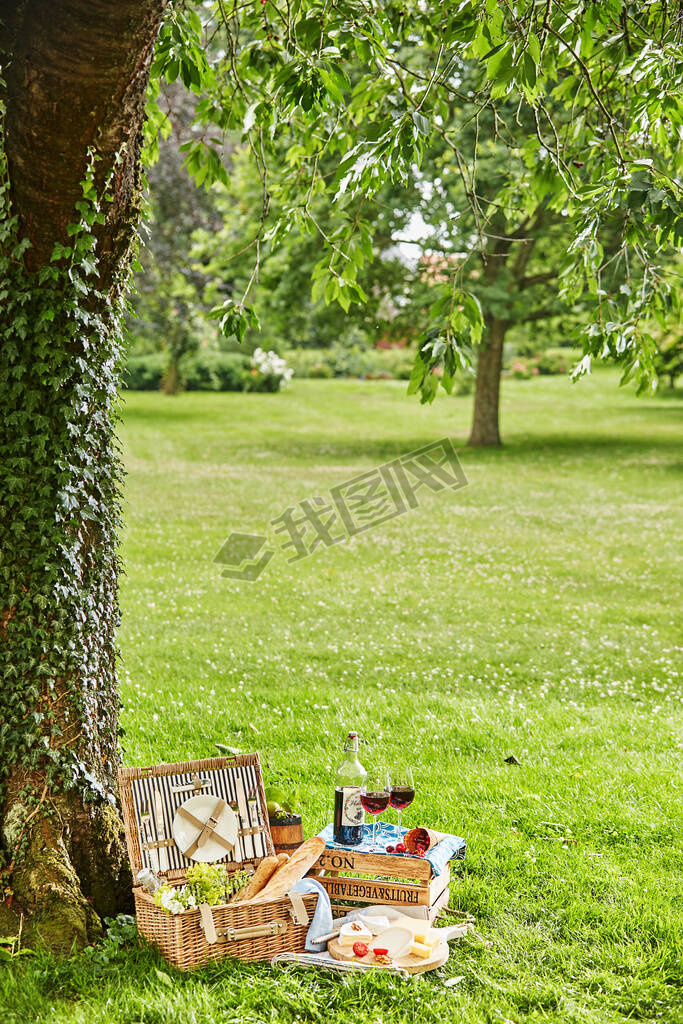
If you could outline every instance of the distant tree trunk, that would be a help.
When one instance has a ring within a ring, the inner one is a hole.
[[[497,446],[501,444],[499,425],[499,400],[504,340],[508,325],[507,321],[491,317],[486,317],[486,340],[479,351],[477,368],[473,423],[470,437],[468,442],[469,446]]]
[[[162,380],[162,392],[166,395],[177,395],[181,389],[181,375],[178,360],[173,356],[171,356],[164,372]]]
[[[141,131],[150,60],[166,0],[0,0],[0,57],[6,113],[0,129],[0,288],[4,293],[0,308],[0,536],[0,868],[1,876],[0,931],[16,931],[19,913],[25,916],[24,938],[64,949],[90,941],[100,932],[100,915],[116,913],[130,898],[130,883],[116,799],[119,700],[116,679],[118,459],[114,433],[117,362],[120,352],[120,296],[139,214]],[[92,195],[102,199],[102,221],[71,232],[68,225],[93,215]],[[83,185],[90,163],[95,171],[91,199],[84,200]],[[56,261],[51,260],[56,242],[67,248]]]

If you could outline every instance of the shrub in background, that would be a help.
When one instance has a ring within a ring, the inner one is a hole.
[[[570,363],[564,350],[549,349],[536,357],[531,363],[531,367],[536,367],[540,375],[559,375],[568,373],[570,367]]]
[[[283,356],[257,348],[251,358],[243,352],[229,352],[212,349],[203,349],[183,356],[178,365],[180,385],[185,390],[278,392],[293,377],[317,379],[358,378],[370,380],[409,380],[413,365],[413,349],[402,348],[362,350],[356,346],[349,348],[340,345],[327,349],[307,349],[289,350]],[[127,387],[132,390],[160,390],[168,361],[165,353],[151,353],[128,357],[125,375]],[[454,389],[456,395],[470,395],[474,386],[474,376],[463,373],[458,375]]]
[[[294,375],[302,377],[307,377],[315,379],[327,379],[334,378],[334,370],[326,363],[317,362],[313,364],[308,372],[301,372]]]
[[[246,391],[250,363],[248,357],[243,354],[227,353],[211,350],[197,352],[183,357],[178,364],[179,381],[180,387],[189,390],[226,391]],[[124,373],[125,386],[131,390],[144,390],[148,391],[161,390],[168,364],[168,357],[165,351],[128,357]]]
[[[507,364],[509,375],[517,379],[527,379],[532,376],[541,375],[566,375],[581,356],[581,352],[577,350],[558,348],[550,348],[528,357],[511,357]]]
[[[529,379],[532,375],[532,370],[527,360],[517,359],[512,365],[510,369],[510,375],[515,379]],[[536,367],[536,373],[538,373],[538,369]]]
[[[209,350],[197,352],[183,358],[180,368],[184,387],[188,390],[203,390],[236,392],[246,390],[249,373],[249,358],[242,354]]]
[[[168,357],[163,351],[128,357],[123,375],[124,386],[131,390],[150,391],[156,391],[160,390],[164,373],[168,362]]]
[[[376,348],[364,349],[357,345],[347,346],[339,344],[326,349],[297,349],[286,351],[284,355],[294,372],[294,377],[326,379],[334,377],[360,377],[370,379],[388,379],[393,378],[408,380],[411,374],[414,360],[413,350],[406,348]]]

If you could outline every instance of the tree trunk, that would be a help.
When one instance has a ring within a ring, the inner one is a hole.
[[[100,932],[99,916],[116,913],[130,898],[130,883],[117,805],[118,727],[115,628],[118,620],[116,540],[119,468],[114,426],[120,350],[121,298],[139,211],[140,186],[139,150],[150,59],[166,0],[0,0],[0,57],[6,113],[0,133],[0,419],[0,666],[0,864],[5,900],[0,906],[0,931],[15,930],[19,915],[25,915],[24,940],[66,949],[89,942]]]
[[[501,444],[499,425],[499,400],[504,340],[508,325],[506,321],[499,319],[486,317],[487,339],[479,352],[477,369],[473,424],[468,444],[472,446],[497,446]]]
[[[175,357],[171,356],[164,372],[162,380],[162,392],[166,395],[177,395],[181,389],[181,377],[178,360]]]

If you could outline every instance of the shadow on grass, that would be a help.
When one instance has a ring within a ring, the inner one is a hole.
[[[675,472],[683,466],[681,440],[673,437],[666,437],[655,440],[634,438],[570,436],[516,437],[513,433],[500,448],[469,448],[465,439],[451,438],[462,462],[471,465],[478,464],[523,462],[533,455],[535,463],[583,461],[592,457],[601,462],[610,457],[616,460],[643,458],[643,468],[648,468],[647,457],[658,456],[657,468]],[[260,438],[252,444],[242,441],[234,450],[244,452],[254,446],[267,451],[269,455],[311,464],[324,456],[325,463],[366,462],[379,465],[408,453],[429,443],[430,437],[393,439],[364,437],[356,440],[337,440],[322,437],[312,438],[298,436],[291,439]]]

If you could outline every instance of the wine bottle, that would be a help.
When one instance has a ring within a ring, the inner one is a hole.
[[[357,732],[349,732],[344,748],[346,756],[336,775],[334,826],[333,834],[335,842],[347,846],[353,846],[361,843],[363,835],[364,812],[361,803],[361,789],[367,773],[358,760],[358,750],[359,742]]]

